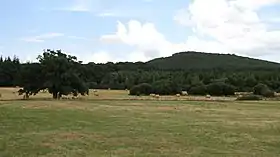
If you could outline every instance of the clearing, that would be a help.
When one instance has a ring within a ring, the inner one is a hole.
[[[0,101],[0,157],[60,157],[64,156],[71,157],[78,157],[82,156],[89,157],[105,157],[109,156],[118,157],[128,157],[132,156],[141,157],[155,157],[162,156],[166,157],[207,156],[243,156],[245,157],[256,156],[275,157],[280,155],[280,107],[279,102],[275,101],[246,102],[228,101],[223,102],[211,101],[191,101],[181,100],[177,101],[137,100],[103,100],[99,99],[77,100],[62,100],[56,101],[49,99],[43,99],[35,98],[27,101],[21,100],[10,100]]]

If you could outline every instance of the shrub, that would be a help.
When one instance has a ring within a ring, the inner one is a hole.
[[[245,87],[241,86],[243,87],[239,87],[238,86],[237,91],[242,92],[252,92],[253,88],[249,87]]]
[[[168,80],[161,80],[159,81],[155,81],[157,82],[153,83],[153,93],[163,95],[174,95],[180,93],[181,93],[181,89],[178,84],[172,81]]]
[[[98,86],[96,82],[88,82],[87,85],[89,89],[94,89],[98,88]]]
[[[280,93],[280,87],[275,91],[278,93]]]
[[[145,95],[150,95],[153,91],[153,89],[151,85],[147,83],[143,83],[138,85],[133,86],[130,90],[130,93],[128,94],[133,95],[138,95],[136,96]]]
[[[274,97],[275,96],[275,92],[271,90],[265,90],[264,92],[263,90],[262,96],[267,97]]]
[[[223,96],[234,95],[235,91],[235,87],[231,85],[229,85],[223,82],[215,82],[217,83],[212,83],[207,86],[207,90],[208,94],[215,96]]]
[[[189,93],[189,94],[194,95],[206,95],[207,93],[207,89],[205,85],[198,85],[200,86],[195,86],[190,88]]]
[[[269,87],[267,85],[259,83],[259,84],[254,87],[253,92],[255,95],[260,95],[266,97],[274,97],[275,95],[273,91],[269,89]]]
[[[256,95],[262,95],[263,91],[267,90],[268,88],[268,86],[264,84],[260,83],[256,85],[253,89],[253,93]]]
[[[256,101],[262,100],[262,97],[260,95],[256,95],[252,94],[253,95],[244,95],[240,97],[237,98],[237,100],[253,100],[251,101],[258,100]]]
[[[191,87],[191,85],[183,85],[182,87],[182,91],[189,91]]]

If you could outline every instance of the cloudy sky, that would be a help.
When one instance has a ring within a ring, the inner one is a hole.
[[[157,57],[169,56],[176,52],[191,50],[218,53],[234,53],[238,55],[247,56],[280,62],[280,0],[0,0],[0,55],[7,56],[15,55],[20,57],[22,61],[31,60],[35,60],[38,55],[42,53],[43,49],[61,49],[66,52],[76,56],[85,62],[130,61],[145,61]]]

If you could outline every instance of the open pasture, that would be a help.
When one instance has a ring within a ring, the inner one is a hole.
[[[0,157],[59,157],[64,156],[71,157],[90,156],[113,157],[153,157],[164,156],[168,157],[197,156],[233,156],[231,157],[242,156],[246,157],[253,156],[275,157],[280,155],[280,104],[276,101],[243,102],[233,101],[187,101],[188,98],[165,97],[166,101],[158,101],[148,97],[136,98],[128,96],[126,91],[101,90],[99,96],[91,95],[80,100],[52,100],[49,94],[41,93],[29,100],[18,100],[23,97],[12,94],[14,89],[1,89],[3,102],[0,99]],[[185,100],[171,101],[171,99],[187,99]],[[132,99],[145,99],[146,100],[134,100]]]
[[[129,91],[123,90],[97,90],[98,96],[94,96],[94,90],[90,90],[89,95],[87,96],[78,96],[79,101],[80,100],[192,100],[197,101],[201,100],[210,101],[225,101],[234,100],[237,98],[235,97],[215,97],[211,96],[211,98],[206,98],[206,96],[183,96],[177,97],[176,95],[166,96],[160,96],[160,98],[156,98],[149,96],[131,96],[129,95]],[[17,90],[18,92],[19,88],[0,88],[0,92],[2,96],[0,99],[0,101],[11,100],[19,100],[23,99],[23,95],[18,95]],[[47,92],[40,91],[37,95],[34,96],[30,96],[30,99],[35,100],[43,100],[52,99],[52,96]],[[68,96],[69,99],[73,96]]]

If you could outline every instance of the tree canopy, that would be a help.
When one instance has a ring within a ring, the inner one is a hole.
[[[23,65],[20,74],[20,84],[23,88],[19,90],[20,95],[24,93],[28,96],[33,94],[33,95],[37,94],[41,90],[46,89],[52,94],[54,99],[59,99],[62,95],[66,95],[73,94],[75,97],[79,94],[83,95],[88,94],[88,89],[85,82],[81,79],[81,75],[80,71],[81,67],[81,62],[79,62],[75,56],[67,55],[60,50],[55,51],[47,49],[49,50],[44,51],[43,54],[38,56],[39,63],[34,63],[30,64],[30,63]]]
[[[133,87],[140,90],[139,85],[149,85],[148,91],[152,90],[156,94],[175,94],[181,91],[186,91],[190,94],[201,95],[207,94],[220,95],[231,95],[234,91],[243,92],[254,92],[257,84],[265,84],[270,91],[279,91],[280,87],[280,64],[274,63],[231,55],[197,53],[193,52],[176,54],[170,57],[157,59],[147,62],[138,62],[134,63],[128,62],[122,62],[114,63],[110,62],[103,64],[90,63],[84,64],[78,60],[75,56],[68,55],[59,50],[45,50],[38,58],[38,62],[34,63],[20,63],[18,58],[12,57],[0,58],[0,87],[22,86],[20,93],[30,95],[36,94],[43,89],[48,89],[55,99],[59,98],[63,95],[71,94],[75,95],[79,94],[84,95],[88,93],[88,89],[130,89]],[[182,62],[187,60],[187,64]],[[198,62],[197,58],[201,59]]]

